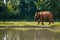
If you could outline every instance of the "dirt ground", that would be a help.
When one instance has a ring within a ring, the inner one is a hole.
[[[60,31],[60,27],[59,26],[55,27],[57,26],[0,26],[0,28],[48,28],[52,29],[56,30],[54,29],[58,30],[59,29]]]

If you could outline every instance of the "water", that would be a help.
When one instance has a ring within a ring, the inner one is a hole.
[[[0,40],[60,40],[60,32],[53,32],[46,29],[35,30],[35,29],[26,30],[22,30],[10,29],[0,29]]]

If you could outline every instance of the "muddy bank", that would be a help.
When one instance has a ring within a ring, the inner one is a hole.
[[[7,28],[7,29],[11,28],[9,29],[14,28],[47,28],[55,30],[60,30],[60,27],[58,26],[0,26],[0,28]]]
[[[26,25],[28,26],[0,26],[0,28],[53,28],[53,26],[43,26],[45,25],[41,26],[30,26]]]

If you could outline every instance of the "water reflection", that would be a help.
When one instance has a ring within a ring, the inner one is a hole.
[[[4,39],[6,32],[5,30],[0,30],[0,40],[4,40]]]
[[[48,30],[47,29],[39,30],[29,29],[31,30],[27,30],[23,31],[25,30],[21,30],[9,29],[0,29],[0,40],[60,40],[60,33],[56,33]]]
[[[6,40],[6,35],[5,33],[4,40]]]

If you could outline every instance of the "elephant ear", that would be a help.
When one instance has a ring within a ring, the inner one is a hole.
[[[36,18],[38,16],[38,12],[36,12],[35,15]]]
[[[36,14],[38,17],[38,12]]]

